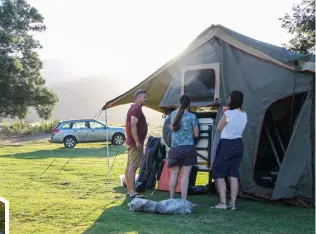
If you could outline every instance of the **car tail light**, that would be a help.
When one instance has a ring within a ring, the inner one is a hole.
[[[53,133],[57,133],[61,130],[57,129],[53,129],[52,131]]]

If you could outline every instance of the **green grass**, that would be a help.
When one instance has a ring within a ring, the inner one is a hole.
[[[211,210],[207,207],[218,202],[217,195],[205,195],[190,196],[189,199],[198,204],[191,215],[173,216],[129,212],[125,197],[125,190],[120,186],[119,175],[123,173],[126,161],[125,147],[117,147],[111,146],[110,166],[112,166],[110,183],[107,183],[107,161],[104,144],[82,144],[74,149],[65,149],[58,145],[49,144],[44,142],[37,142],[20,146],[0,146],[0,196],[4,197],[10,201],[10,227],[11,233],[85,233],[155,233],[256,233],[315,233],[314,209],[308,209],[286,205],[278,205],[248,200],[237,200],[238,211],[229,211]],[[147,197],[152,200],[162,200],[168,198],[168,193],[154,190],[146,192]],[[199,178],[199,183],[203,183],[205,176]],[[45,173],[40,175],[46,169]]]

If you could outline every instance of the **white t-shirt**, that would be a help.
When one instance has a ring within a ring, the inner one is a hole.
[[[246,112],[238,110],[239,109],[236,109],[232,110],[228,110],[223,113],[226,115],[226,122],[227,122],[221,133],[221,139],[232,139],[241,138],[244,130],[247,123],[247,116]]]

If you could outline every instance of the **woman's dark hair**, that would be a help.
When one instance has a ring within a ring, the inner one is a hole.
[[[185,95],[182,95],[180,98],[180,105],[181,105],[179,110],[172,124],[172,127],[174,131],[178,131],[180,128],[180,122],[184,113],[185,109],[190,105],[190,101],[189,96]]]
[[[242,108],[241,107],[243,103],[243,93],[241,91],[235,90],[231,92],[229,96],[230,96],[229,109],[229,110],[233,110],[238,108]]]

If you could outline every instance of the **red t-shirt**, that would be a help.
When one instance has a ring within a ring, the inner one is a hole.
[[[126,144],[130,146],[136,146],[136,143],[132,135],[131,128],[131,117],[133,116],[137,118],[138,119],[137,128],[138,137],[141,144],[143,145],[147,134],[147,124],[146,119],[142,111],[142,107],[137,104],[132,104],[129,110],[128,110],[125,127],[126,137]]]

